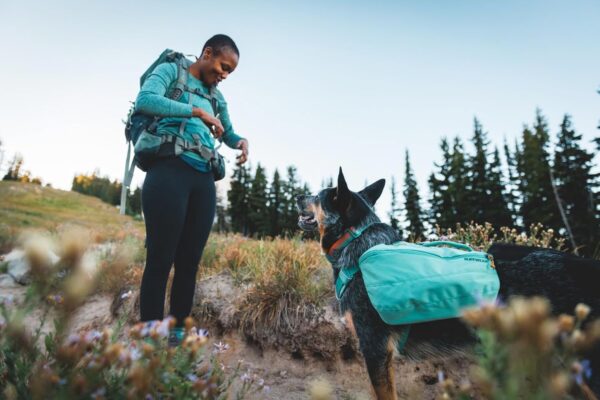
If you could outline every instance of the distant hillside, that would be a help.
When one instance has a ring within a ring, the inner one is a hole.
[[[127,235],[135,235],[143,238],[143,222],[137,221],[130,217],[120,215],[117,208],[103,202],[97,198],[70,191],[64,191],[32,184],[7,181],[0,181],[0,250],[4,251],[13,246],[18,239],[19,234],[27,230],[40,230],[54,232],[68,226],[77,226],[92,230],[96,241],[102,241],[121,238]]]

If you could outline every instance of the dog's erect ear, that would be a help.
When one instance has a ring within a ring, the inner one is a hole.
[[[340,166],[338,177],[338,181],[337,185],[336,194],[334,201],[339,211],[343,211],[347,210],[351,200],[351,193],[348,187],[343,174],[341,166]]]
[[[371,205],[369,206],[374,206],[376,202],[380,196],[384,188],[385,184],[385,179],[381,179],[368,186],[358,193]]]

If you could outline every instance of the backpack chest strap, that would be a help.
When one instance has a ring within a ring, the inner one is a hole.
[[[341,299],[348,285],[352,280],[356,274],[359,270],[359,267],[357,265],[353,265],[353,266],[341,268],[338,274],[335,285],[335,289],[336,299],[339,300]]]
[[[360,228],[349,227],[339,239],[335,241],[327,251],[326,258],[332,263],[337,260],[342,250],[348,246],[352,241],[360,237],[364,231],[376,223],[376,221]],[[351,266],[345,266],[340,269],[335,285],[336,297],[339,301],[340,300],[347,286],[359,270],[358,264]]]

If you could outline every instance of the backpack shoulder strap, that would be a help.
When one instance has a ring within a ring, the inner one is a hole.
[[[177,65],[178,71],[177,76],[177,80],[174,89],[170,95],[173,100],[178,100],[182,97],[183,91],[190,91],[187,85],[190,62],[184,57],[183,57],[178,60]],[[189,118],[183,118],[179,128],[179,134],[182,138]],[[191,106],[193,99],[191,93],[188,96],[188,102]]]
[[[177,79],[172,83],[167,95],[168,98],[178,101],[182,97],[183,92],[187,90],[188,73],[187,68],[188,70],[187,60],[183,57],[176,61],[177,69]]]

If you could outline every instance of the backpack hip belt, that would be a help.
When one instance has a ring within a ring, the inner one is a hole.
[[[199,155],[208,162],[215,157],[216,149],[213,149],[200,143],[200,139],[198,135],[194,135],[195,142],[192,142],[175,135],[166,132],[165,134],[158,134],[161,138],[161,146],[163,145],[172,144],[174,155],[178,156],[185,151],[190,151]]]

